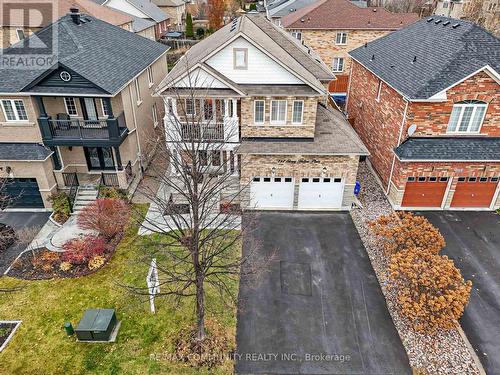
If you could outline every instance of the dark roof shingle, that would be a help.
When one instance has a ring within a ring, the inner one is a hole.
[[[51,150],[41,144],[35,143],[0,143],[0,160],[17,161],[43,161],[52,154]]]

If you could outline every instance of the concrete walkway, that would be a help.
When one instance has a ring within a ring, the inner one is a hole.
[[[96,232],[91,230],[87,230],[79,228],[76,221],[77,216],[73,214],[66,222],[63,226],[58,228],[47,236],[44,246],[49,250],[58,252],[63,251],[63,245],[70,240],[92,234],[96,234]]]

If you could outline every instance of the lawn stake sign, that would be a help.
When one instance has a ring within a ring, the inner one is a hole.
[[[157,267],[156,260],[154,257],[152,260],[146,280],[149,292],[150,309],[153,314],[155,313],[155,308],[154,299],[156,294],[160,293],[160,283],[159,283]]]

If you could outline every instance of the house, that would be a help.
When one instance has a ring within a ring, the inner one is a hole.
[[[66,14],[70,8],[79,8],[81,12],[102,20],[108,23],[121,27],[132,32],[132,18],[128,15],[95,3],[91,0],[58,0],[57,2],[36,4],[36,11],[29,8],[29,4],[25,1],[15,0],[10,0],[7,2],[3,2],[1,11],[3,16],[0,19],[1,24],[0,37],[0,48],[6,48],[26,38],[35,32],[40,30]]]
[[[153,0],[152,2],[157,5],[160,9],[170,16],[170,20],[171,26],[174,30],[179,31],[184,31],[184,26],[186,14],[186,4],[184,0]]]
[[[240,203],[245,208],[270,209],[349,209],[351,205],[359,158],[369,153],[341,113],[328,106],[326,86],[334,76],[325,65],[311,56],[297,39],[256,13],[241,16],[189,49],[159,86],[158,93],[164,97],[167,104],[165,123],[166,132],[182,120],[179,108],[188,108],[188,113],[203,113],[206,119],[219,119],[210,137],[226,142],[220,147],[221,153],[205,158],[210,165],[219,166],[222,161],[245,189],[244,198]],[[176,139],[166,139],[169,146],[184,139]]]
[[[435,10],[433,14],[452,18],[459,19],[464,18],[464,3],[468,0],[437,0]]]
[[[14,203],[15,207],[50,208],[49,195],[59,190],[74,191],[78,185],[90,188],[101,184],[127,189],[140,178],[146,162],[144,158],[150,151],[148,136],[158,124],[162,114],[161,100],[152,97],[153,88],[167,73],[166,53],[169,48],[73,9],[65,16],[11,48],[2,51],[2,68],[0,74],[0,176],[9,178],[8,194],[12,196],[22,195]]]
[[[493,209],[499,207],[500,145],[500,40],[473,23],[439,16],[432,16],[350,52],[353,62],[347,107],[349,119],[371,153],[370,161],[378,175],[392,205],[397,209],[425,208],[430,209]]]
[[[313,4],[301,9],[282,18],[282,26],[294,36],[316,52],[325,63],[329,65],[337,78],[330,86],[329,91],[334,94],[334,98],[342,102],[345,98],[351,61],[347,52],[416,21],[419,16],[411,13],[392,13],[383,8],[372,7],[364,8],[359,7],[348,0],[319,0]]]
[[[97,3],[123,12],[135,17],[135,29],[142,29],[142,31],[150,29],[145,26],[154,22],[154,40],[160,39],[162,35],[168,31],[170,26],[170,15],[161,10],[161,9],[152,2],[148,0],[92,0]],[[149,33],[142,36],[150,37]],[[142,19],[142,22],[136,19]]]

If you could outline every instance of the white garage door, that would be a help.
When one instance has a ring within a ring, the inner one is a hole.
[[[251,207],[254,208],[279,209],[289,209],[293,208],[294,190],[294,185],[293,178],[289,177],[254,177],[252,181],[250,190],[251,194]]]
[[[314,178],[302,178],[299,187],[298,209],[336,209],[341,208],[342,204],[344,185],[341,178],[321,178],[318,177]]]

